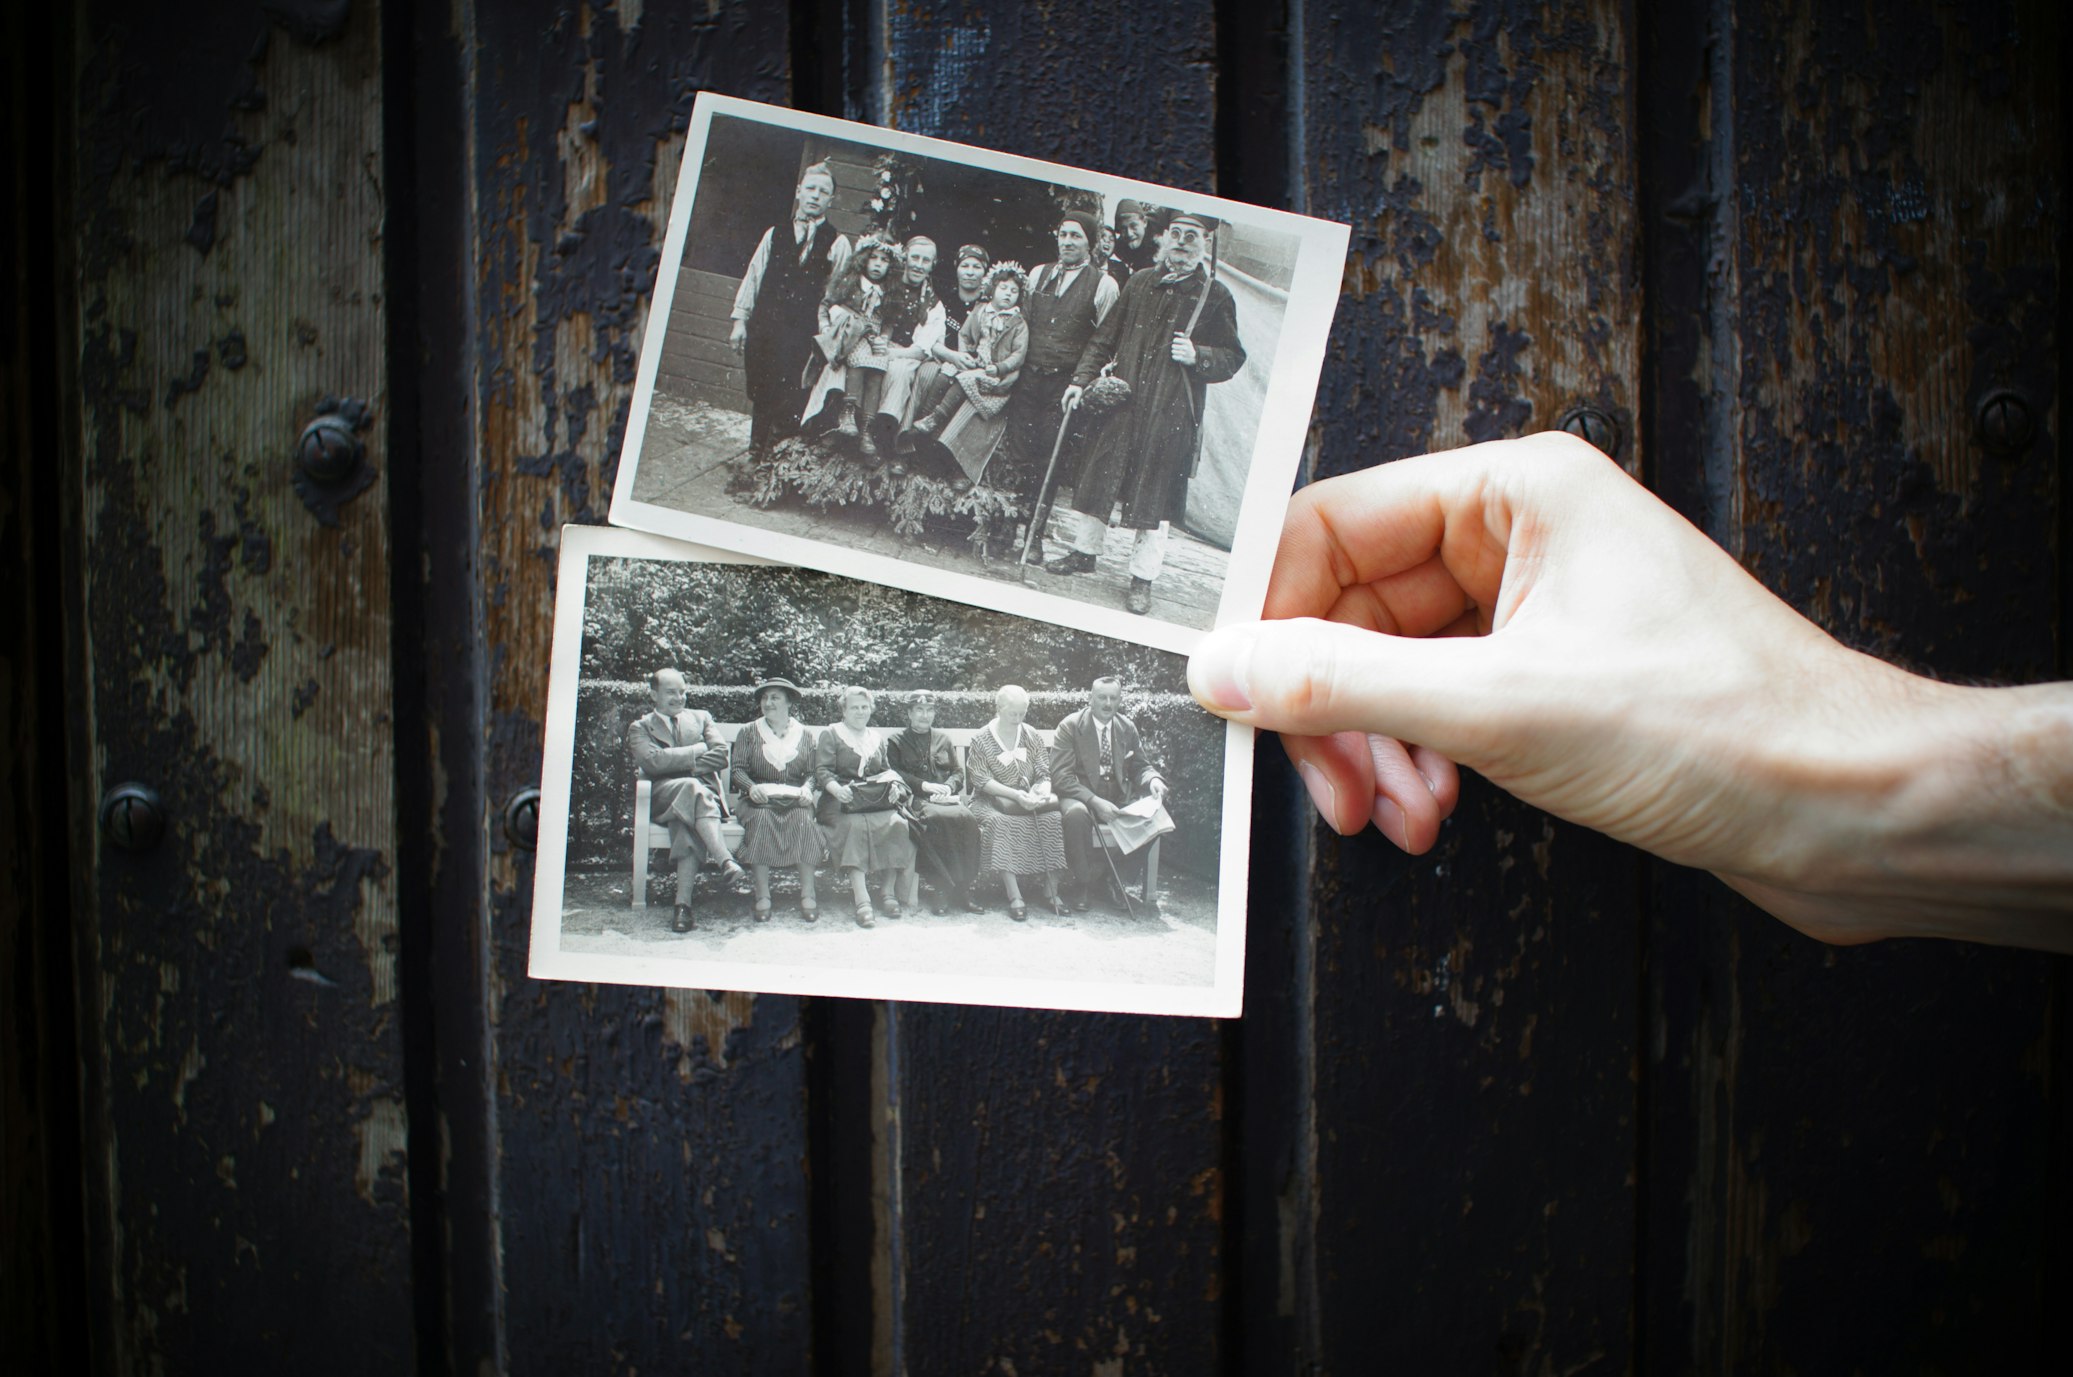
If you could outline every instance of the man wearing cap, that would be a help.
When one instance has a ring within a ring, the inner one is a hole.
[[[805,169],[798,178],[792,217],[764,231],[738,289],[732,310],[731,345],[742,360],[751,410],[750,448],[759,453],[797,430],[805,400],[804,368],[819,356],[812,339],[819,327],[818,310],[827,285],[849,265],[852,243],[824,219],[836,193],[832,170],[818,161]]]
[[[1118,202],[1115,213],[1115,244],[1112,261],[1120,266],[1123,281],[1136,272],[1153,265],[1158,245],[1148,230],[1148,211],[1141,201],[1126,198]]]
[[[1069,419],[1060,402],[1086,345],[1119,296],[1116,280],[1091,262],[1100,220],[1092,212],[1064,211],[1055,230],[1058,260],[1039,266],[1030,278],[1030,299],[1022,307],[1031,337],[1018,382],[1008,400],[1005,450],[988,470],[987,483],[1033,500],[1063,423]]]
[[[1196,465],[1207,385],[1231,379],[1245,363],[1233,296],[1210,272],[1204,260],[1218,221],[1192,211],[1169,213],[1159,231],[1159,265],[1134,274],[1084,350],[1061,402],[1069,407],[1106,367],[1131,388],[1128,402],[1104,418],[1079,453],[1072,479],[1072,510],[1066,514],[1069,550],[1046,563],[1047,571],[1062,575],[1093,571],[1104,543],[1112,509],[1120,502],[1123,526],[1135,532],[1126,607],[1139,616],[1149,611],[1152,584],[1162,570],[1169,523],[1184,515],[1187,483]]]
[[[718,775],[729,766],[729,748],[708,712],[688,707],[686,680],[676,669],[660,669],[651,674],[651,698],[655,709],[628,725],[625,744],[639,774],[651,781],[651,818],[667,825],[677,880],[673,932],[684,933],[695,930],[692,902],[696,873],[704,859],[717,861],[729,882],[740,882],[746,874],[728,850],[721,835]]]

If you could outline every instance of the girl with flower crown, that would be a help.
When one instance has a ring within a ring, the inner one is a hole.
[[[956,476],[964,486],[980,480],[1005,431],[1004,411],[1029,349],[1029,327],[1022,310],[1029,289],[1028,276],[1017,262],[1005,261],[993,266],[986,278],[986,303],[970,312],[960,333],[960,361],[944,365],[934,385],[935,397],[922,399],[928,410],[901,438],[901,446],[913,450],[917,463],[940,462],[940,451],[946,451],[957,468],[944,476]]]

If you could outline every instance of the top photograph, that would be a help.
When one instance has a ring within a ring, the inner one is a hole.
[[[701,95],[694,110],[649,318],[610,514],[614,523],[1187,652],[1208,628],[1257,617],[1302,453],[1343,266],[1348,230],[1332,223],[1079,169],[730,98]]]

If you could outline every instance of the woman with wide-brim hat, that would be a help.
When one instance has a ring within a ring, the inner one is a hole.
[[[730,756],[730,783],[740,802],[744,836],[736,857],[751,867],[754,889],[754,918],[766,922],[771,914],[770,871],[773,866],[797,868],[801,882],[801,915],[810,923],[818,918],[815,869],[824,856],[822,834],[815,821],[818,735],[793,715],[804,694],[790,679],[772,676],[759,681],[752,692],[760,715],[738,732]]]

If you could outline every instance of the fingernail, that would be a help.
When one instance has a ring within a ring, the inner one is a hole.
[[[1396,803],[1386,797],[1378,797],[1373,814],[1373,821],[1378,830],[1400,848],[1408,851],[1407,825],[1404,813]]]
[[[1335,832],[1339,830],[1336,789],[1326,775],[1311,762],[1305,761],[1299,767],[1299,772],[1316,807],[1327,823]]]
[[[1253,705],[1247,686],[1255,639],[1246,629],[1228,629],[1208,636],[1189,659],[1188,678],[1191,693],[1206,706],[1219,711],[1233,712],[1250,710]]]
[[[1420,777],[1426,784],[1430,793],[1437,797],[1439,790],[1436,782],[1428,775],[1426,775],[1421,772]]]

